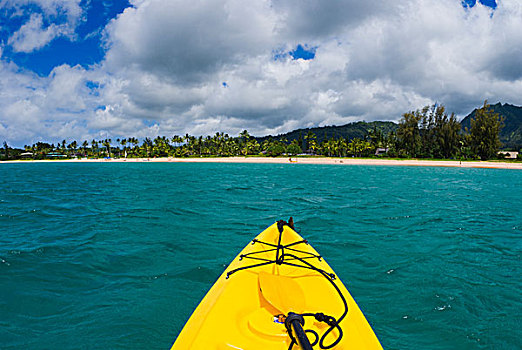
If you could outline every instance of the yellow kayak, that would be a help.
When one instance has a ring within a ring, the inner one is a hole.
[[[288,223],[283,221],[276,222],[261,233],[243,249],[214,284],[185,325],[172,347],[173,350],[190,349],[248,349],[382,349],[378,339],[350,294],[325,261],[308,242],[294,231],[292,218]]]

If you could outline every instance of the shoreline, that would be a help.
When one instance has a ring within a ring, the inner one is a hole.
[[[283,157],[276,158],[264,157],[232,157],[200,158],[169,158],[138,158],[96,159],[75,159],[53,160],[25,160],[3,161],[0,164],[19,163],[58,163],[63,162],[86,163],[104,162],[108,163],[117,162],[127,162],[131,163],[140,162],[158,162],[181,163],[256,163],[260,164],[264,163],[269,164],[312,164],[335,165],[371,165],[394,166],[417,166],[440,167],[482,168],[503,169],[518,169],[522,170],[522,163],[499,162],[483,161],[464,161],[464,162],[449,160],[427,160],[407,159],[403,160],[391,159],[351,158],[305,157],[307,158],[293,157],[289,158]]]

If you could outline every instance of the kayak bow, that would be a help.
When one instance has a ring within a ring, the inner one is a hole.
[[[291,218],[288,223],[280,220],[262,232],[244,248],[215,283],[188,320],[171,350],[190,349],[336,349],[383,349],[376,336],[359,308],[345,287],[325,261],[306,240],[296,233]]]

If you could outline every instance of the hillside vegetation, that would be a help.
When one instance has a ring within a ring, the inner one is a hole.
[[[244,155],[274,156],[306,154],[334,157],[367,157],[378,156],[408,158],[461,159],[488,159],[503,158],[505,154],[499,154],[499,150],[513,149],[518,150],[522,147],[522,107],[498,104],[491,106],[485,101],[482,107],[475,110],[460,123],[453,112],[448,114],[443,105],[427,106],[421,109],[404,113],[398,123],[381,121],[367,122],[361,121],[339,126],[328,126],[300,129],[274,136],[252,137],[246,129],[237,136],[231,136],[220,131],[213,135],[201,136],[185,135],[161,136],[141,140],[135,137],[97,140],[64,140],[56,144],[40,142],[17,149],[12,148],[4,141],[0,153],[0,159],[5,160],[24,158],[29,159],[59,159],[77,157],[97,158],[104,157],[222,157]]]
[[[498,103],[489,107],[503,119],[504,126],[501,130],[499,136],[503,149],[507,149],[518,150],[522,148],[522,107],[506,104]],[[475,117],[477,110],[477,108],[461,121],[463,132],[467,128],[469,131],[471,119]]]

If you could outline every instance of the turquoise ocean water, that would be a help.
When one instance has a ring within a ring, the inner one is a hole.
[[[0,164],[0,348],[89,349],[168,349],[197,304],[231,260],[258,233],[277,219],[295,218],[297,228],[327,260],[354,296],[386,349],[522,349],[521,253],[522,249],[522,171],[420,167],[307,165],[285,164],[63,163],[29,164]]]

